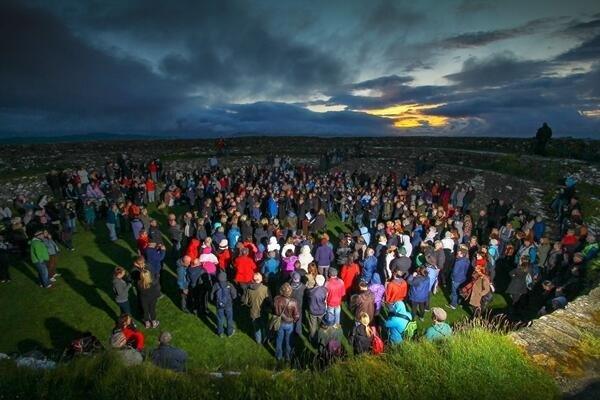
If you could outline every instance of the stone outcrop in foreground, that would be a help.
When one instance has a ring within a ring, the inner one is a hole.
[[[560,385],[561,390],[566,394],[574,394],[581,391],[587,391],[593,387],[597,390],[597,386],[600,381],[600,349],[596,347],[600,336],[600,285],[585,295],[579,297],[567,305],[565,309],[559,310],[535,320],[527,327],[511,334],[512,339],[527,352],[534,362],[555,376]]]

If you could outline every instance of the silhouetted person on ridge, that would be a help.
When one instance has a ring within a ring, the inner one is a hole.
[[[535,153],[539,155],[546,156],[546,146],[552,136],[552,130],[545,121],[542,126],[537,131],[535,141]]]

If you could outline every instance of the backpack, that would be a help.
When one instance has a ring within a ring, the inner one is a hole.
[[[382,354],[384,351],[384,343],[383,341],[377,332],[377,328],[373,328],[373,332],[371,345],[371,349],[373,354],[376,355]]]
[[[217,290],[216,297],[216,304],[218,308],[224,308],[229,305],[231,304],[230,286],[229,282],[225,287],[219,285],[219,289]]]
[[[65,351],[65,355],[68,357],[72,357],[78,355],[88,355],[93,354],[103,349],[102,343],[94,336],[88,332],[81,337],[73,340],[69,345]]]
[[[415,335],[418,327],[416,321],[409,319],[406,315],[402,314],[393,314],[398,316],[400,316],[399,317],[408,321],[408,323],[405,328],[402,334],[404,339],[407,340],[412,339]]]

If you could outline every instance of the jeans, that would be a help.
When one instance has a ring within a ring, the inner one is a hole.
[[[121,316],[123,314],[127,314],[131,315],[131,308],[128,300],[124,302],[119,302],[117,303],[121,312]]]
[[[39,280],[41,285],[44,287],[46,287],[50,284],[49,279],[48,270],[46,262],[37,262],[39,263],[35,263],[36,269],[37,268]]]
[[[254,319],[252,319],[252,323],[254,334],[255,341],[259,344],[262,344],[263,340],[266,336],[265,335],[266,328],[265,327],[265,321],[263,317],[259,316],[258,318]]]
[[[233,309],[231,305],[223,308],[217,308],[217,334],[220,335],[224,333],[224,329],[225,321],[227,324],[227,335],[233,334]]]
[[[459,295],[458,291],[463,282],[457,282],[453,280],[452,282],[451,295],[451,305],[455,307],[458,305]]]
[[[340,217],[341,221],[345,223],[348,219],[349,218],[348,213],[347,213],[343,211],[340,213]]]
[[[341,306],[333,307],[331,307],[327,306],[327,314],[329,319],[333,318],[334,324],[340,324],[341,310]]]
[[[290,341],[294,326],[294,323],[288,323],[282,322],[279,329],[277,333],[276,344],[276,359],[280,361],[283,357],[283,345],[285,340],[285,356],[286,360],[289,360],[291,355],[291,348]]]
[[[149,191],[148,193],[147,191],[148,201],[150,203],[155,203],[155,191]]]
[[[106,225],[109,231],[109,237],[111,241],[115,241],[118,239],[116,231],[116,224],[110,223],[106,223]]]
[[[328,269],[329,271],[330,266],[318,266],[318,268],[319,274],[320,274],[327,278],[328,274]]]

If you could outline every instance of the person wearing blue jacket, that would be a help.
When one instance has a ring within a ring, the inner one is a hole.
[[[267,210],[270,218],[272,219],[277,217],[278,213],[278,205],[273,196],[274,195],[270,195],[268,199],[267,206]]]
[[[458,292],[460,288],[467,279],[467,275],[470,265],[468,258],[466,256],[468,250],[461,246],[457,253],[457,257],[452,270],[452,279],[451,298],[451,302],[448,308],[454,309],[458,306],[459,294]]]
[[[373,273],[377,272],[377,267],[378,261],[374,254],[374,250],[370,248],[367,251],[367,256],[363,263],[362,275],[361,280],[366,281],[364,282],[370,283],[372,279]]]
[[[277,281],[279,274],[280,267],[280,263],[276,256],[278,254],[274,251],[270,251],[267,253],[267,257],[264,261],[262,265],[261,272],[265,279],[265,283],[270,287],[274,287],[274,285]]]
[[[191,257],[187,256],[184,256],[177,260],[176,265],[177,279],[177,283],[180,294],[181,300],[181,308],[185,313],[189,312],[187,305],[187,300],[189,293],[189,288],[190,282],[188,274],[188,268],[191,263]]]
[[[410,288],[409,291],[409,298],[411,305],[412,312],[418,316],[422,322],[423,319],[426,305],[429,301],[429,278],[427,274],[427,268],[424,266],[420,266],[407,280]]]
[[[389,341],[393,344],[397,344],[403,342],[403,334],[408,324],[412,320],[412,316],[410,312],[406,310],[406,307],[403,301],[397,301],[390,307],[389,318],[385,322],[385,326],[388,330]]]
[[[146,260],[149,266],[149,269],[152,274],[154,279],[159,279],[162,268],[162,262],[165,257],[165,249],[161,244],[157,244],[151,241],[145,251]]]
[[[236,224],[233,224],[230,228],[227,234],[227,238],[230,250],[231,249],[235,249],[238,242],[241,236],[241,232],[239,228]]]

